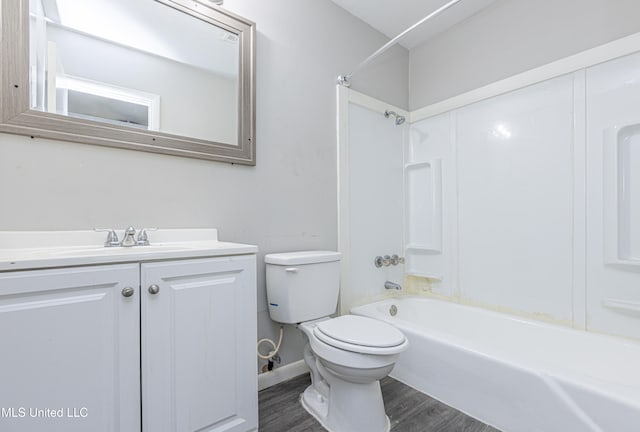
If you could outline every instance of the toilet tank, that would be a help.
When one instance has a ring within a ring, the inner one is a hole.
[[[339,292],[340,266],[340,253],[331,251],[304,251],[296,252],[269,254],[265,256],[266,270],[266,286],[269,312],[272,320],[282,323],[298,323],[324,317],[333,314],[336,309]]]

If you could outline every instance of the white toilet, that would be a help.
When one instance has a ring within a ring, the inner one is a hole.
[[[408,347],[408,341],[401,332],[391,325],[374,319],[351,315],[329,318],[336,310],[339,291],[340,253],[331,251],[296,252],[265,255],[267,293],[270,316],[275,321],[288,324],[298,324],[307,341],[304,354],[305,361],[311,371],[312,384],[305,390],[301,398],[302,405],[330,432],[389,432],[389,420],[385,413],[379,381],[391,371],[399,354]]]

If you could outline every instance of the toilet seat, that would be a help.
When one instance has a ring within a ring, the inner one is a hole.
[[[405,350],[408,342],[402,333],[392,325],[372,318],[352,315],[346,315],[318,322],[314,327],[313,334],[319,340],[336,348],[356,353],[382,355],[390,355],[399,353]]]

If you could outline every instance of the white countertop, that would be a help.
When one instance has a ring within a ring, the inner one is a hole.
[[[148,233],[150,246],[118,247],[103,247],[108,233],[89,231],[0,231],[0,272],[5,271],[128,262],[136,262],[175,259],[225,256],[257,253],[257,246],[219,241],[217,229],[160,229]],[[117,231],[120,239],[122,239],[123,230]]]

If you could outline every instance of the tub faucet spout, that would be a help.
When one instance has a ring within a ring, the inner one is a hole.
[[[396,290],[400,290],[402,289],[401,285],[398,284],[390,281],[386,281],[384,284],[385,289],[391,290],[390,289]]]

